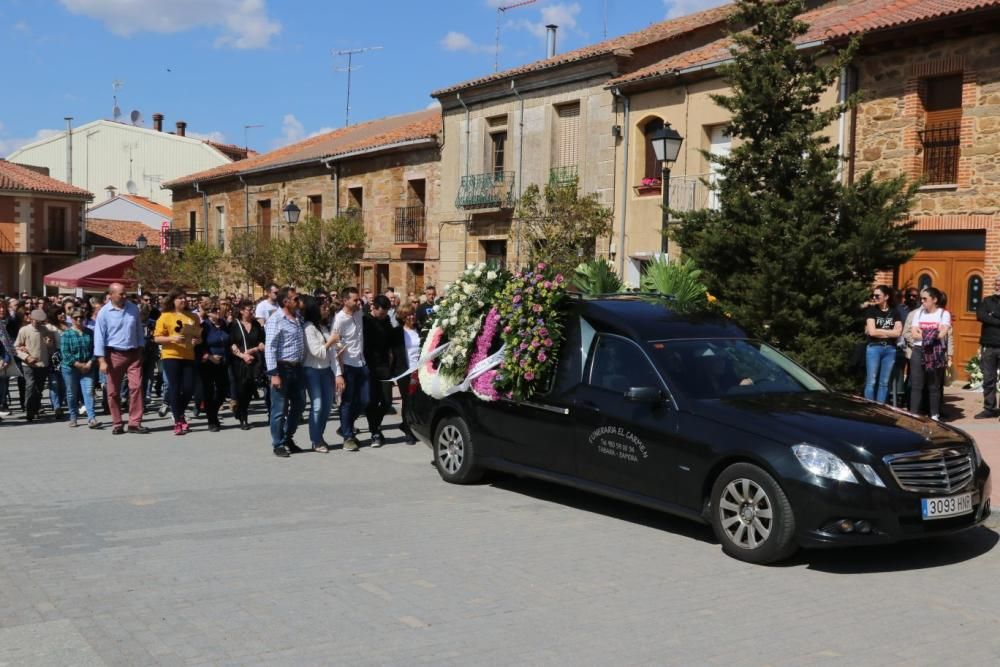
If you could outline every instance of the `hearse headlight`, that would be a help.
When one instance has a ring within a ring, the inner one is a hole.
[[[983,458],[977,444],[974,439],[970,437],[970,442],[972,447],[974,464],[974,468],[978,469],[978,468],[983,462]]]
[[[876,487],[885,488],[885,484],[875,470],[869,464],[859,463],[855,462],[853,465],[858,471],[866,482]]]
[[[804,443],[792,446],[792,451],[805,469],[815,475],[843,482],[858,483],[857,479],[851,470],[844,461],[835,455],[823,449]]]

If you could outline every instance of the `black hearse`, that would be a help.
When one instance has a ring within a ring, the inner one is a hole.
[[[555,375],[546,391],[527,402],[483,401],[466,392],[435,400],[418,390],[406,415],[418,437],[431,446],[439,474],[448,483],[471,483],[490,468],[565,484],[710,523],[726,553],[745,561],[766,564],[789,556],[797,547],[878,544],[952,533],[979,525],[990,513],[990,471],[972,438],[956,428],[832,390],[775,349],[749,338],[732,321],[716,316],[685,315],[672,311],[667,300],[635,295],[566,300],[566,334]]]

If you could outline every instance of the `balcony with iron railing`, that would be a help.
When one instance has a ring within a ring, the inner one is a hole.
[[[577,165],[570,165],[566,166],[552,167],[549,173],[549,186],[565,186],[576,185],[578,182],[578,169]]]
[[[956,123],[933,127],[919,132],[921,142],[923,149],[923,167],[924,181],[926,185],[945,185],[958,184],[958,167],[960,151],[961,126]]]
[[[165,235],[166,245],[167,249],[182,249],[188,245],[197,242],[203,242],[207,239],[204,229],[200,228],[194,229],[173,229],[160,233]]]
[[[456,200],[456,208],[469,209],[514,208],[514,191],[515,173],[511,171],[498,171],[481,174],[471,175],[461,177],[459,190]]]
[[[425,207],[420,205],[397,207],[395,213],[395,245],[413,245],[422,246],[426,245]]]

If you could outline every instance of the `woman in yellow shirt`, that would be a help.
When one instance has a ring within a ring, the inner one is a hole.
[[[167,399],[175,422],[174,435],[182,435],[190,431],[185,416],[185,411],[193,395],[196,369],[195,354],[195,346],[201,341],[201,326],[197,318],[188,310],[186,293],[183,289],[175,288],[168,293],[164,311],[156,322],[154,333],[154,342],[161,345],[161,357],[163,370],[168,382]]]

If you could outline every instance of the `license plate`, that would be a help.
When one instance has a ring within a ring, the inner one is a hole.
[[[924,520],[929,520],[954,516],[970,513],[974,510],[973,506],[971,493],[967,493],[961,495],[939,498],[921,498],[922,514]]]

